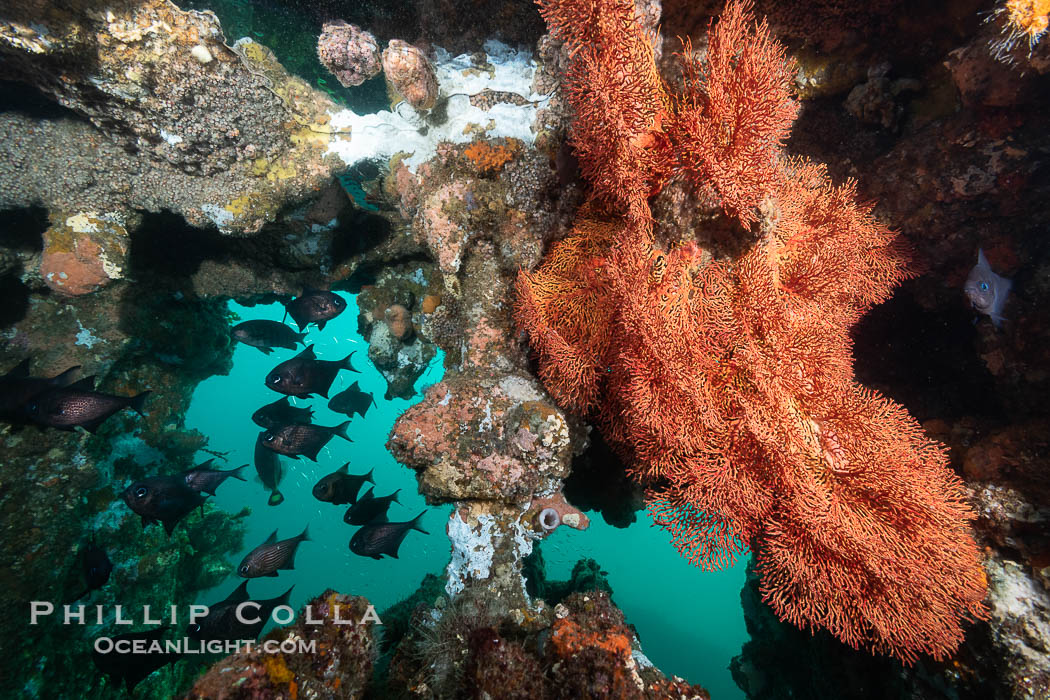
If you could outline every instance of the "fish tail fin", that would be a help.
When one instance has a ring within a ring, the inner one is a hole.
[[[268,499],[268,505],[275,506],[280,504],[284,501],[284,497],[279,490],[274,489],[271,493]]]
[[[269,356],[273,351],[273,349],[269,347],[260,347],[256,346],[263,354]]]
[[[396,502],[396,503],[400,504],[400,502],[397,497],[401,490],[400,488],[394,491],[392,495],[391,493],[391,498],[392,502]]]
[[[365,480],[373,484],[375,484],[374,477],[374,467],[364,476]]]
[[[242,474],[243,470],[248,468],[249,464],[245,464],[231,471],[230,476],[231,477],[244,481],[248,481]]]
[[[342,368],[356,373],[361,373],[356,369],[352,366],[351,359],[356,351],[352,351],[349,355],[344,358],[340,362]]]
[[[428,535],[431,534],[420,526],[419,522],[428,510],[424,510],[410,522],[410,527],[421,532]]]
[[[306,339],[307,332],[304,331],[295,335],[297,343],[301,343],[306,346]]]
[[[287,604],[291,593],[295,586],[293,583],[279,598],[279,600],[285,604]]]
[[[354,442],[347,433],[347,429],[348,429],[350,425],[350,421],[346,421],[341,424],[333,429],[334,434],[335,434],[350,442]]]
[[[308,531],[309,525],[307,524],[302,532],[298,537],[300,541],[311,541]]]
[[[144,406],[146,398],[152,393],[151,390],[146,390],[128,400],[128,406],[141,416],[145,417]]]

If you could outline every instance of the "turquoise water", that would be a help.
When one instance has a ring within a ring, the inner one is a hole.
[[[400,487],[400,505],[392,504],[388,514],[392,521],[408,520],[427,507],[418,492],[414,472],[397,464],[384,447],[394,420],[414,402],[383,399],[387,383],[367,358],[368,343],[357,331],[358,310],[354,295],[341,294],[347,302],[347,309],[320,332],[312,325],[307,337],[319,359],[341,359],[354,350],[353,365],[361,374],[340,371],[329,393],[330,397],[357,381],[362,389],[375,395],[376,403],[364,419],[355,415],[348,431],[353,443],[334,437],[318,455],[318,461],[281,457],[283,476],[279,488],[286,500],[278,506],[267,506],[268,492],[256,478],[253,460],[255,441],[261,429],[250,418],[257,408],[282,398],[263,384],[265,375],[279,363],[294,356],[298,351],[276,348],[269,356],[242,343],[235,347],[231,374],[211,377],[198,386],[186,417],[186,428],[195,428],[210,438],[208,449],[228,453],[225,469],[249,463],[247,483],[229,479],[219,488],[213,503],[233,513],[250,506],[243,551],[234,556],[234,564],[277,529],[281,539],[297,535],[309,524],[311,541],[300,544],[293,571],[282,571],[277,578],[255,578],[248,586],[253,599],[277,596],[295,582],[290,604],[296,608],[328,587],[368,598],[379,611],[413,593],[426,573],[442,572],[448,561],[450,548],[444,530],[452,506],[429,508],[422,525],[432,534],[410,533],[400,548],[399,558],[370,559],[350,553],[347,542],[357,529],[341,521],[347,507],[317,501],[310,491],[317,481],[349,461],[351,474],[375,469],[376,495],[385,495]],[[230,307],[242,320],[261,319],[281,321],[285,309],[279,304],[245,307],[231,302]],[[308,400],[290,399],[295,406],[312,406],[317,425],[336,426],[348,417],[328,410],[326,399],[317,397]],[[199,596],[198,602],[208,604],[224,598],[241,580],[233,574],[224,584]],[[440,380],[443,369],[441,352],[416,385],[417,390]],[[201,451],[199,461],[213,456]]]
[[[746,697],[732,679],[727,666],[748,639],[739,595],[744,583],[747,558],[740,559],[734,567],[715,572],[703,572],[685,561],[673,547],[666,532],[652,525],[650,516],[643,512],[630,527],[622,529],[606,524],[600,516],[591,512],[591,526],[584,532],[561,527],[543,543],[542,551],[548,579],[567,580],[574,564],[580,557],[592,557],[608,574],[614,601],[624,612],[627,622],[636,628],[645,654],[662,671],[704,686],[715,700],[738,700]]]
[[[310,492],[317,480],[350,460],[352,474],[375,468],[376,493],[381,496],[401,487],[401,506],[391,505],[391,520],[408,520],[425,507],[412,471],[397,464],[384,447],[395,419],[418,399],[383,401],[386,382],[367,358],[368,343],[357,331],[357,306],[355,296],[343,293],[348,308],[321,332],[312,327],[307,337],[320,359],[340,359],[355,350],[354,365],[361,373],[339,372],[330,397],[356,381],[377,399],[366,418],[353,417],[350,430],[352,444],[335,437],[320,453],[318,463],[281,457],[284,472],[280,488],[286,501],[273,507],[267,505],[268,492],[254,477],[254,466],[249,467],[250,481],[226,480],[213,501],[233,513],[250,506],[244,550],[234,557],[233,564],[277,529],[280,538],[295,536],[309,523],[311,540],[300,545],[294,571],[282,571],[277,578],[254,579],[248,587],[253,598],[275,597],[295,582],[290,604],[297,608],[327,587],[366,597],[380,610],[414,593],[425,573],[441,573],[448,562],[450,547],[443,531],[452,506],[430,508],[423,524],[432,534],[410,533],[401,548],[399,559],[374,560],[350,554],[347,543],[356,529],[341,522],[347,507],[318,502]],[[582,532],[563,527],[542,543],[548,579],[565,580],[579,558],[593,557],[608,574],[614,598],[639,633],[645,654],[659,669],[705,686],[716,699],[743,699],[727,668],[747,637],[739,600],[746,562],[721,572],[701,572],[681,558],[662,529],[651,526],[648,514],[640,513],[637,522],[627,529],[612,528],[593,512],[590,529]],[[281,397],[263,385],[263,377],[277,364],[295,355],[296,351],[277,349],[268,357],[253,347],[237,344],[230,375],[211,377],[198,386],[185,423],[208,436],[210,450],[229,453],[224,469],[253,462],[255,440],[261,429],[250,420],[254,410]],[[230,309],[242,319],[282,320],[284,308],[280,304],[245,307],[231,302]],[[326,399],[292,400],[296,406],[312,406],[317,425],[337,425],[347,418],[328,409]],[[207,605],[225,597],[241,580],[232,574],[222,585],[201,595],[198,601]],[[443,356],[441,352],[416,385],[417,391],[441,380]],[[201,451],[200,462],[212,456]]]

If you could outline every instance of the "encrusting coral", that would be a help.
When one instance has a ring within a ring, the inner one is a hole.
[[[855,382],[849,327],[916,270],[907,246],[856,203],[853,183],[834,187],[823,166],[785,157],[781,149],[797,111],[789,90],[794,68],[762,22],[755,26],[748,2],[730,2],[710,34],[706,58],[697,58],[687,43],[680,58],[685,82],[674,99],[657,75],[648,36],[638,27],[630,0],[541,0],[541,12],[572,55],[565,91],[575,114],[570,140],[594,189],[569,238],[553,246],[539,269],[519,276],[516,317],[538,359],[540,376],[558,403],[594,420],[648,490],[649,505],[680,551],[702,568],[723,566],[748,549],[755,553],[763,598],[780,617],[802,628],[826,628],[844,642],[914,662],[921,653],[946,658],[962,641],[962,620],[983,617],[986,585],[961,481],[948,469],[944,447],[930,440],[902,407]],[[675,176],[684,177],[701,196],[715,197],[753,243],[740,256],[715,260],[693,240],[658,249],[647,198]]]

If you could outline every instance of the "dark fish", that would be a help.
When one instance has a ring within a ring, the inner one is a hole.
[[[267,448],[262,440],[268,432],[264,431],[258,434],[254,452],[254,464],[258,475],[265,488],[271,492],[268,501],[268,505],[275,506],[283,502],[284,497],[278,489],[282,474],[280,460],[277,453]]]
[[[298,408],[291,405],[289,397],[286,396],[279,400],[264,406],[255,411],[252,417],[253,422],[264,428],[274,428],[293,423],[307,424],[312,423],[313,411],[310,407]]]
[[[213,458],[182,473],[186,485],[194,491],[215,495],[216,489],[228,478],[232,477],[242,481],[246,481],[241,472],[249,466],[245,464],[232,470],[218,470],[210,468],[215,459]]]
[[[351,505],[344,515],[344,522],[353,525],[364,525],[374,522],[386,522],[388,508],[392,502],[398,502],[397,497],[400,489],[385,497],[374,497],[374,485],[361,498]]]
[[[249,346],[256,347],[265,354],[269,355],[274,347],[279,347],[294,350],[299,343],[305,344],[305,333],[296,333],[284,323],[266,320],[251,320],[240,323],[233,327],[231,332],[234,339]]]
[[[79,426],[93,433],[108,418],[124,408],[131,408],[142,416],[145,399],[151,392],[147,390],[133,397],[123,397],[93,391],[95,377],[87,377],[65,387],[57,387],[49,389],[22,405],[22,411],[35,422],[58,429],[71,431]]]
[[[275,452],[292,457],[305,456],[316,462],[320,450],[336,435],[348,441],[353,442],[346,432],[350,423],[347,421],[337,426],[329,427],[314,425],[300,425],[296,424],[283,426],[274,430],[268,430],[263,433],[260,438],[262,445]]]
[[[330,400],[328,406],[330,410],[352,417],[355,413],[364,418],[370,407],[376,405],[372,394],[362,391],[359,387],[359,382],[355,381],[350,387],[336,395]]]
[[[240,577],[251,578],[265,576],[277,577],[277,570],[289,570],[294,569],[294,558],[299,545],[303,541],[308,540],[308,527],[301,534],[292,538],[278,541],[276,529],[265,542],[254,549],[242,560],[237,572]]]
[[[250,599],[247,589],[248,581],[244,580],[229,596],[223,600],[208,606],[208,614],[186,627],[187,636],[195,640],[220,640],[235,639],[234,632],[235,625],[240,624],[236,616],[236,607]]]
[[[203,504],[207,497],[187,485],[183,474],[148,477],[133,483],[122,492],[123,499],[134,512],[142,517],[143,528],[157,521],[162,523],[166,532],[170,535],[178,521]]]
[[[366,482],[375,483],[373,476],[374,469],[363,475],[350,475],[348,471],[349,463],[346,463],[336,471],[321,478],[313,488],[313,496],[323,502],[327,502],[337,505],[355,502],[361,486]]]
[[[187,627],[187,636],[195,640],[231,640],[256,639],[268,621],[274,609],[281,605],[287,605],[293,586],[278,597],[264,600],[250,600],[247,589],[248,581],[244,580],[225,600],[210,606],[207,615]],[[237,609],[243,603],[251,603],[241,608],[241,618],[251,622],[243,622],[238,618]]]
[[[78,557],[86,588],[69,602],[78,601],[91,592],[99,589],[107,583],[113,569],[113,565],[106,552],[95,544],[92,539],[86,546],[82,546],[78,551]]]
[[[411,521],[393,523],[387,522],[366,524],[357,531],[349,542],[349,547],[352,552],[359,555],[380,559],[385,554],[394,558],[398,558],[398,549],[410,530],[414,529],[426,534],[430,534],[420,526],[419,522],[426,512],[425,510]]]
[[[97,668],[119,684],[123,682],[130,694],[135,686],[155,671],[181,657],[176,653],[147,653],[149,645],[155,641],[160,641],[168,626],[163,625],[154,629],[142,632],[128,633],[112,636],[114,648],[107,653],[92,651],[93,660]],[[117,652],[116,644],[121,641],[130,641],[133,645],[136,640],[144,640],[147,650],[136,654],[132,645],[125,653]]]
[[[342,313],[346,307],[346,303],[344,299],[333,292],[317,290],[307,287],[301,296],[284,304],[287,314],[291,316],[301,331],[311,323],[316,323],[318,330],[323,330],[327,322]]]
[[[73,381],[73,376],[80,366],[75,366],[52,378],[37,378],[29,375],[30,358],[27,358],[0,378],[0,415],[13,415],[19,407],[41,394],[50,389],[65,387]]]
[[[978,262],[970,272],[964,287],[965,293],[975,310],[989,316],[996,328],[1000,327],[1003,320],[1002,311],[1012,286],[1012,281],[999,275],[993,271],[983,253],[983,249],[978,250]]]
[[[267,376],[265,382],[266,386],[277,392],[301,398],[306,398],[315,393],[327,399],[329,390],[338,372],[343,369],[358,372],[351,364],[352,353],[340,361],[331,361],[317,360],[312,345],[295,357],[279,364]]]

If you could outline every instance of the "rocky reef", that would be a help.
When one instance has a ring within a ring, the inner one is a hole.
[[[197,680],[185,696],[187,700],[252,700],[305,697],[346,699],[362,697],[370,682],[377,649],[376,628],[378,617],[366,599],[339,594],[329,589],[306,603],[295,625],[276,629],[260,641],[256,649],[227,657],[215,664]]]
[[[513,318],[513,282],[567,234],[588,189],[567,139],[572,115],[561,91],[568,54],[530,4],[367,3],[336,17],[332,2],[301,10],[325,48],[298,47],[353,90],[375,81],[382,46],[399,40],[401,66],[418,80],[400,91],[416,109],[356,115],[317,83],[289,73],[278,54],[257,40],[228,38],[215,14],[160,1],[47,3],[17,0],[0,8],[0,217],[0,374],[29,356],[34,376],[52,376],[76,365],[114,394],[153,390],[145,418],[123,413],[92,435],[0,423],[1,603],[20,611],[28,599],[63,601],[76,590],[75,551],[93,537],[115,563],[110,587],[83,601],[102,604],[118,589],[122,605],[186,604],[230,573],[229,554],[241,547],[242,517],[207,505],[166,536],[160,527],[143,528],[117,497],[126,484],[158,469],[185,469],[206,440],[181,426],[194,386],[228,370],[231,355],[226,300],[250,304],[288,298],[307,285],[356,292],[369,359],[387,378],[387,398],[410,398],[440,350],[446,373],[393,427],[387,448],[416,478],[429,504],[454,504],[445,529],[451,552],[447,570],[427,579],[413,598],[380,614],[385,629],[330,624],[337,604],[362,617],[369,604],[349,591],[324,591],[309,604],[325,622],[276,629],[267,639],[317,642],[316,654],[246,652],[203,666],[187,660],[146,679],[136,692],[143,698],[430,697],[708,697],[703,689],[654,669],[595,561],[578,564],[571,581],[545,581],[539,544],[563,527],[586,528],[597,512],[616,526],[643,519],[641,491],[603,440],[547,394]],[[782,624],[763,603],[754,574],[741,594],[751,636],[732,669],[748,698],[1041,698],[1050,694],[1050,561],[1046,391],[1050,383],[1047,215],[1046,41],[1003,48],[1004,14],[988,2],[905,11],[897,2],[875,3],[863,10],[819,2],[812,10],[770,0],[755,4],[799,63],[795,84],[802,105],[786,153],[825,162],[834,182],[857,177],[860,196],[878,201],[875,214],[912,244],[923,272],[858,323],[852,337],[858,379],[906,406],[928,434],[947,445],[952,467],[967,483],[987,575],[989,620],[972,625],[956,658],[906,666]],[[3,679],[27,697],[117,697],[89,660],[94,627],[27,627],[22,616],[0,617]],[[743,243],[718,209],[672,181],[652,200],[656,237],[667,244],[702,236],[725,255]],[[714,4],[668,1],[637,3],[669,85],[681,80],[671,60],[681,35],[702,51]],[[982,248],[995,271],[1015,281],[1001,328],[974,312],[961,289]]]

